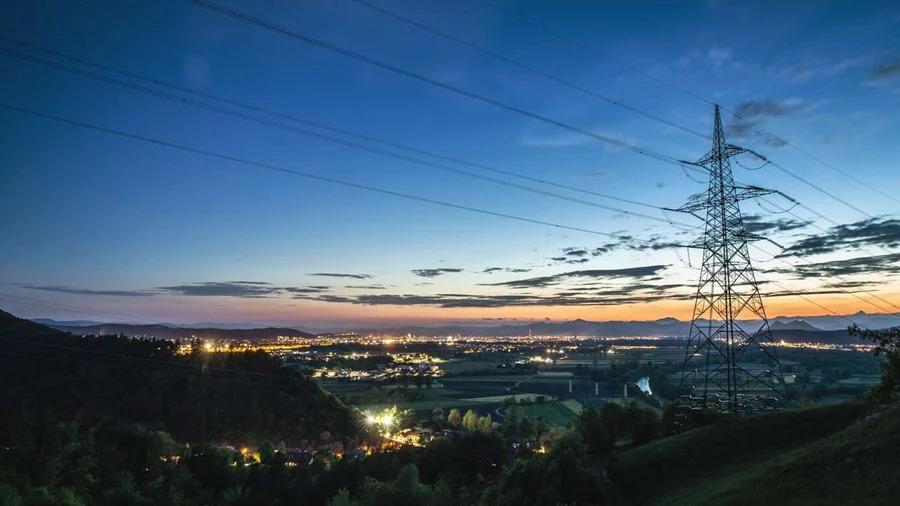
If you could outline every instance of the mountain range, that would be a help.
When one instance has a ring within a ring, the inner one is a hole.
[[[557,322],[537,322],[525,324],[410,326],[386,328],[360,328],[354,330],[361,334],[377,333],[408,334],[431,336],[454,335],[478,336],[571,335],[606,337],[686,337],[690,330],[690,322],[669,317],[651,321],[590,321],[581,319]],[[269,339],[279,336],[314,337],[315,334],[290,327],[234,328],[233,323],[227,328],[215,326],[193,327],[168,324],[137,325],[124,323],[62,322],[45,319],[36,319],[35,321],[59,330],[81,335],[98,334],[122,334],[135,337],[155,337],[167,339],[189,339],[193,337],[215,339],[241,340],[258,338]],[[829,342],[840,341],[847,337],[848,319],[857,322],[860,326],[870,328],[886,328],[900,325],[900,314],[880,314],[870,315],[861,312],[847,317],[829,316],[795,317],[776,317],[769,322],[774,337],[781,339]],[[753,330],[759,325],[759,321],[743,321],[747,330]]]
[[[295,329],[271,327],[244,329],[222,328],[197,328],[179,327],[161,324],[149,325],[140,325],[116,323],[110,323],[79,326],[54,324],[45,324],[60,331],[68,332],[78,335],[104,335],[121,334],[131,337],[153,337],[172,340],[177,339],[186,340],[194,337],[204,339],[244,340],[251,339],[272,339],[279,336],[299,337],[310,338],[315,335]]]

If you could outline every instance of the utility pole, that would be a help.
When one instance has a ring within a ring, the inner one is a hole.
[[[755,186],[737,186],[734,181],[730,159],[748,153],[763,159],[761,155],[726,142],[718,105],[715,105],[712,150],[695,162],[681,162],[705,169],[709,174],[709,184],[706,191],[690,197],[687,203],[675,210],[695,216],[705,222],[703,235],[687,246],[703,250],[703,259],[694,306],[693,316],[682,369],[681,386],[690,392],[684,397],[691,407],[709,408],[730,412],[750,412],[773,407],[785,399],[783,377],[748,250],[749,241],[765,239],[745,231],[739,201],[779,192]],[[741,361],[747,353],[752,353],[757,361],[752,364]]]

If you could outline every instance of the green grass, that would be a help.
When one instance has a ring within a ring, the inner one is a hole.
[[[542,418],[550,427],[563,427],[567,426],[577,418],[580,411],[580,404],[575,401],[552,401],[548,402],[537,403],[523,406],[524,414],[535,419]],[[575,404],[578,405],[576,409]]]
[[[859,403],[847,403],[837,405],[774,413],[746,419],[727,420],[624,452],[613,460],[610,471],[614,479],[634,502],[654,505],[749,504],[895,504],[900,492],[900,467],[897,462],[900,449],[900,404],[871,414],[872,407]]]
[[[603,402],[618,404],[625,407],[633,403],[636,404],[640,408],[653,411],[658,414],[662,413],[661,409],[648,403],[640,398],[631,398],[613,397],[611,398],[605,398]]]

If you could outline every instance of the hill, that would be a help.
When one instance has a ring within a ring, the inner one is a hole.
[[[148,337],[173,340],[178,339],[187,340],[193,337],[204,339],[242,340],[255,339],[272,339],[280,336],[310,338],[316,337],[312,334],[290,328],[272,327],[243,329],[207,328],[198,328],[178,327],[160,324],[144,325],[110,323],[91,325],[69,325],[51,324],[50,326],[58,330],[79,335],[124,335],[130,337]]]
[[[800,505],[831,504],[893,504],[900,495],[900,404],[877,408],[859,403],[848,404],[777,413],[740,420],[726,420],[627,451],[611,464],[610,473],[634,503],[657,505],[742,504],[791,504]]]
[[[175,343],[163,340],[109,336],[78,337],[0,311],[0,368],[4,375],[4,388],[0,389],[0,439],[38,419],[73,420],[89,426],[104,420],[123,420],[143,423],[165,430],[182,441],[239,443],[266,440],[284,441],[295,446],[317,441],[325,431],[335,438],[355,437],[357,430],[354,413],[311,380],[284,366],[275,358],[263,352],[175,354]]]
[[[777,319],[770,324],[770,328],[772,331],[781,330],[794,330],[817,331],[823,330],[814,326],[805,320],[802,319],[788,320]]]

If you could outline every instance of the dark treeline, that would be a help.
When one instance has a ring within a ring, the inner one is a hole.
[[[230,444],[258,443],[267,440],[277,440],[294,447],[313,445],[323,439],[340,440],[354,437],[357,432],[355,416],[335,398],[321,390],[314,382],[281,365],[279,361],[264,352],[175,354],[176,344],[168,341],[127,338],[119,336],[75,337],[4,314],[0,315],[0,369],[5,374],[0,399],[3,414],[0,423],[2,435],[8,436],[12,427],[46,419],[77,422],[88,427],[105,420],[135,421],[169,433],[179,441]]]

